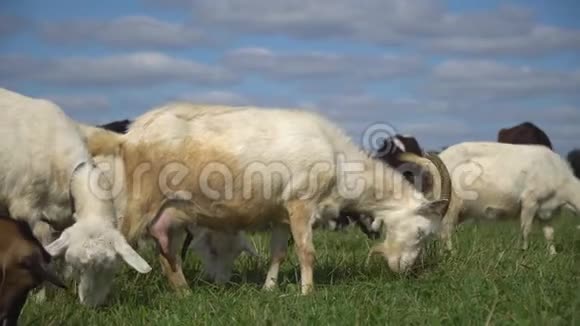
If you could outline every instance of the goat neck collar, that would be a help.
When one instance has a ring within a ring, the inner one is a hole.
[[[72,184],[75,174],[83,167],[89,163],[87,161],[83,161],[76,164],[71,173],[68,186],[69,200],[71,207],[71,217],[76,213],[75,204],[75,199],[72,193]],[[44,213],[40,220],[45,223],[51,226],[50,227],[59,232],[65,231],[64,230],[71,225],[64,225],[68,223],[59,223],[56,221],[49,219]],[[74,221],[74,216],[73,219]]]

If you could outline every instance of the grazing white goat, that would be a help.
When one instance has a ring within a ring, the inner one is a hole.
[[[82,303],[92,306],[103,303],[108,293],[119,257],[139,272],[148,273],[151,268],[128,244],[116,227],[116,218],[111,195],[105,190],[96,188],[91,178],[100,174],[93,161],[76,124],[66,116],[61,109],[49,101],[26,97],[5,89],[0,89],[0,211],[7,212],[12,218],[27,221],[33,228],[40,220],[63,232],[58,239],[45,248],[52,256],[64,256],[66,262],[80,273],[78,293]]]
[[[178,252],[183,240],[185,228],[191,224],[228,232],[246,229],[272,229],[272,260],[265,287],[270,288],[276,285],[279,267],[286,254],[289,235],[293,236],[301,268],[301,288],[304,295],[313,288],[314,247],[312,242],[313,224],[337,217],[340,210],[361,212],[382,220],[386,227],[385,241],[373,249],[384,255],[391,269],[397,272],[405,272],[411,268],[424,245],[426,237],[435,231],[447,206],[447,199],[429,201],[403,178],[401,174],[363,152],[338,128],[318,115],[301,111],[244,107],[201,106],[185,103],[174,103],[149,112],[136,119],[125,136],[94,128],[84,128],[92,155],[113,155],[123,168],[125,179],[123,195],[124,207],[122,231],[131,242],[147,232],[157,241],[163,268],[171,283],[176,289],[189,289],[182,272]]]
[[[520,215],[522,236],[522,249],[528,249],[528,238],[535,216],[542,223],[544,235],[551,255],[556,253],[553,241],[554,231],[550,223],[551,218],[559,213],[561,207],[568,206],[578,212],[580,208],[580,183],[565,160],[545,146],[537,145],[520,145],[486,142],[466,142],[448,148],[439,154],[452,177],[453,193],[447,215],[443,218],[442,236],[448,250],[453,249],[451,235],[456,224],[467,218],[496,219]],[[402,154],[403,159],[422,164],[429,164],[429,162],[412,154]]]

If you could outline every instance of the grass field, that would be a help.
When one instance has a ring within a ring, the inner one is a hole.
[[[27,303],[21,321],[23,325],[231,325],[318,325],[325,324],[348,325],[375,325],[428,324],[481,325],[487,323],[498,325],[580,325],[580,231],[575,228],[580,219],[566,215],[555,221],[558,256],[550,259],[539,227],[535,225],[530,249],[525,253],[519,249],[519,225],[517,221],[463,225],[456,234],[457,251],[454,255],[429,256],[426,268],[418,275],[403,277],[391,273],[384,262],[377,257],[365,262],[371,241],[355,228],[346,232],[316,232],[317,263],[315,269],[315,293],[306,297],[300,296],[297,284],[299,269],[292,250],[290,260],[282,269],[280,290],[265,293],[260,288],[268,266],[267,237],[261,235],[253,236],[262,258],[243,257],[238,263],[232,284],[221,287],[210,285],[199,278],[200,265],[191,253],[185,272],[191,281],[193,295],[180,299],[170,292],[151,254],[145,257],[156,265],[152,273],[142,276],[126,269],[117,277],[108,307],[92,310],[81,306],[74,294],[61,292],[44,304]],[[430,249],[437,250],[435,242]]]

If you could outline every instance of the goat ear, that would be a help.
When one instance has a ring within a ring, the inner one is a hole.
[[[63,255],[66,250],[69,246],[70,240],[70,234],[66,229],[60,236],[59,238],[51,243],[45,247],[45,249],[51,256],[56,257]]]
[[[246,252],[251,256],[256,257],[260,256],[259,255],[254,245],[249,240],[247,237],[242,235],[241,239],[242,243],[242,250]]]
[[[433,217],[442,218],[445,213],[449,203],[447,199],[438,200],[432,201],[421,206],[417,211],[418,214],[427,217]]]
[[[130,266],[138,272],[144,274],[150,272],[152,268],[127,242],[123,236],[119,233],[115,236],[114,247],[116,251],[123,260]]]

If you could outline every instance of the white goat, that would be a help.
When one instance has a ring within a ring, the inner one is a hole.
[[[559,213],[561,207],[567,206],[578,212],[580,208],[580,183],[565,160],[545,146],[537,145],[520,145],[486,142],[467,142],[452,146],[440,153],[440,157],[452,176],[453,194],[447,214],[444,218],[441,236],[449,250],[453,248],[451,237],[453,230],[457,223],[467,218],[476,218],[495,219],[520,215],[522,236],[522,249],[528,249],[528,237],[535,216],[543,225],[543,231],[551,255],[556,253],[553,241],[553,228],[550,224],[551,218]],[[401,159],[426,165],[431,164],[426,160],[410,154],[402,154]]]
[[[340,129],[318,115],[301,111],[213,106],[199,106],[178,102],[152,111],[136,119],[125,136],[93,128],[84,128],[92,155],[113,155],[126,175],[124,191],[121,196],[124,208],[122,231],[131,242],[148,232],[157,242],[162,254],[161,263],[174,289],[189,289],[182,272],[178,252],[187,226],[191,224],[228,232],[245,229],[272,229],[272,261],[264,287],[270,288],[276,285],[279,267],[285,256],[290,232],[294,239],[301,268],[301,288],[304,295],[313,288],[312,269],[314,255],[312,228],[314,224],[337,216],[340,210],[362,212],[382,220],[386,227],[385,242],[373,248],[384,255],[391,269],[397,272],[404,272],[410,269],[423,247],[426,238],[436,230],[440,219],[447,206],[447,199],[430,201],[403,179],[401,174],[363,152],[348,139]]]
[[[26,97],[4,89],[0,89],[0,211],[6,211],[12,218],[27,221],[33,228],[38,221],[44,221],[57,230],[64,230],[58,239],[45,248],[52,256],[64,256],[66,262],[80,273],[78,293],[82,303],[92,306],[102,304],[108,294],[119,256],[138,272],[147,273],[151,268],[128,244],[116,227],[116,218],[113,204],[105,190],[95,194],[91,178],[100,173],[94,164],[76,124],[68,118],[60,108],[48,101]]]

